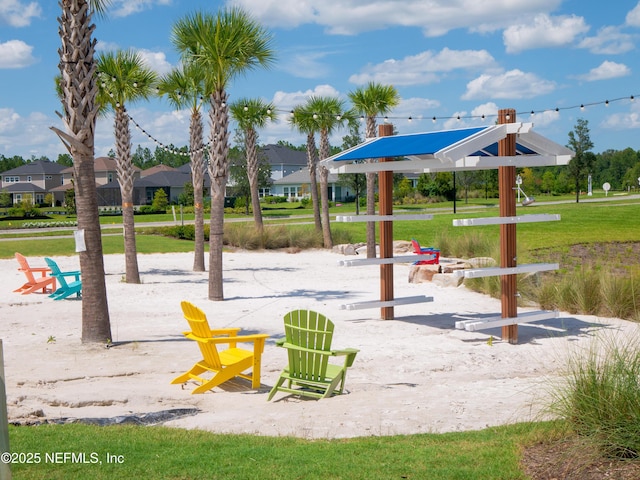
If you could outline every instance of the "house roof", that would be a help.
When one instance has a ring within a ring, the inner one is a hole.
[[[266,158],[270,165],[289,165],[294,166],[298,165],[303,166],[307,164],[307,159],[306,152],[304,151],[295,150],[286,146],[275,144],[269,144],[260,148],[260,152],[266,156]]]
[[[26,163],[20,166],[2,173],[3,176],[12,175],[34,175],[59,174],[68,167],[58,163],[45,160],[37,160],[37,161]]]
[[[98,157],[94,159],[94,172],[116,172],[117,170],[116,162],[115,158],[109,157]],[[73,167],[68,167],[63,170],[63,173],[73,173]],[[138,166],[133,166],[134,170],[139,171],[141,170]]]
[[[159,164],[149,168],[141,170],[141,174],[140,172],[141,177],[146,177],[153,174],[160,172],[175,172],[179,171],[177,169],[163,164]]]
[[[47,191],[40,187],[32,183],[26,182],[19,182],[15,183],[11,183],[1,189],[10,193],[46,193]]]
[[[374,138],[320,162],[337,173],[350,173],[385,170],[400,171],[425,172],[489,169],[510,165],[522,166],[566,165],[574,154],[571,150],[533,132],[531,123],[511,123],[499,125]],[[516,134],[516,156],[498,156],[498,142],[509,134]],[[351,165],[354,161],[377,158],[398,158],[405,158],[400,161]]]

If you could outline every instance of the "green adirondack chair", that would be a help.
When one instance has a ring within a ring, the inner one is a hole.
[[[284,316],[285,338],[278,341],[277,345],[287,350],[289,364],[282,372],[277,382],[270,392],[267,400],[271,400],[277,391],[316,398],[326,398],[334,394],[339,394],[343,392],[347,369],[353,364],[358,350],[351,348],[336,350],[331,348],[334,326],[333,322],[320,313],[308,310],[294,310]],[[345,361],[341,364],[329,363],[329,358],[343,356]]]
[[[81,296],[82,282],[80,278],[82,272],[78,271],[72,271],[62,272],[56,262],[52,258],[45,257],[45,261],[51,270],[51,276],[57,279],[59,286],[60,287],[48,296],[56,300],[61,300],[75,294],[78,298]],[[66,279],[73,276],[74,280],[68,280]]]

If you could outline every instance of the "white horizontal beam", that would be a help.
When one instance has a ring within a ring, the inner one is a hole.
[[[556,270],[560,268],[558,263],[537,263],[535,264],[524,264],[514,267],[504,267],[506,268],[496,267],[458,270],[453,272],[454,277],[475,278],[516,274],[527,273]]]
[[[530,215],[502,217],[491,217],[453,220],[453,226],[469,226],[492,225],[496,225],[520,223],[545,222],[550,221],[560,221],[560,214],[532,214]]]
[[[491,317],[484,319],[473,319],[455,322],[455,327],[458,329],[463,329],[469,331],[474,331],[523,323],[526,323],[554,318],[557,318],[560,314],[556,311],[537,311],[533,312],[528,312],[516,317],[503,318],[501,317]]]
[[[357,310],[364,309],[388,307],[411,304],[432,302],[434,297],[420,296],[408,297],[400,298],[388,301],[367,301],[341,305],[340,310]]]
[[[398,215],[364,215],[344,216],[340,215],[336,216],[336,222],[367,222],[390,221],[417,220],[433,220],[433,214],[400,214]]]
[[[387,171],[417,173],[428,173],[446,171],[462,171],[495,169],[501,166],[536,167],[566,165],[572,157],[568,155],[525,155],[503,156],[468,156],[454,160],[435,158],[431,155],[415,155],[406,157],[408,160],[385,162],[363,163],[351,163],[339,165],[327,165],[331,172],[339,174],[348,173],[363,173]]]
[[[407,255],[385,258],[368,258],[348,260],[339,260],[337,265],[346,267],[370,265],[377,265],[401,263],[405,263],[430,260],[436,258],[435,254],[422,254],[418,255]]]

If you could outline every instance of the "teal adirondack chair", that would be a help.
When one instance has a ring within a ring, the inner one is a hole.
[[[51,270],[51,276],[57,279],[59,286],[60,287],[48,296],[56,300],[60,300],[68,297],[74,294],[78,297],[81,297],[82,283],[80,278],[81,272],[79,271],[74,271],[62,272],[56,262],[52,258],[45,257],[45,261]],[[67,277],[74,277],[74,281],[68,281]]]
[[[320,313],[308,310],[294,310],[284,316],[285,338],[278,341],[277,345],[286,349],[288,353],[289,364],[282,372],[277,382],[270,392],[267,400],[271,400],[277,391],[316,398],[326,398],[334,394],[339,394],[343,392],[347,369],[352,365],[359,350],[351,348],[336,350],[331,348],[334,326],[333,322]],[[343,356],[345,361],[341,364],[329,363],[329,358]]]

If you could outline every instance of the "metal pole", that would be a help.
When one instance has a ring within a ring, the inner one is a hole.
[[[389,171],[380,171],[379,174],[379,215],[393,215],[393,172]],[[380,221],[380,258],[393,258],[393,221]],[[381,301],[390,301],[394,300],[393,270],[393,264],[384,264],[380,265],[381,287]],[[388,320],[394,319],[394,306],[389,307],[381,307],[381,319]],[[390,124],[383,124],[378,127],[380,137],[393,135],[393,126]],[[390,158],[380,158],[379,162],[394,161]]]
[[[498,167],[499,185],[499,203],[500,217],[516,216],[516,205],[514,191],[516,177],[515,166]],[[500,225],[500,264],[502,268],[515,267],[517,263],[516,234],[516,223],[512,224]],[[501,292],[502,318],[517,318],[517,275],[501,275]],[[516,134],[508,134],[506,138],[498,142],[498,156],[516,156]],[[502,327],[502,338],[512,344],[517,344],[518,328],[516,324]],[[516,111],[512,109],[503,109],[498,111],[498,124],[514,123],[516,118]]]

